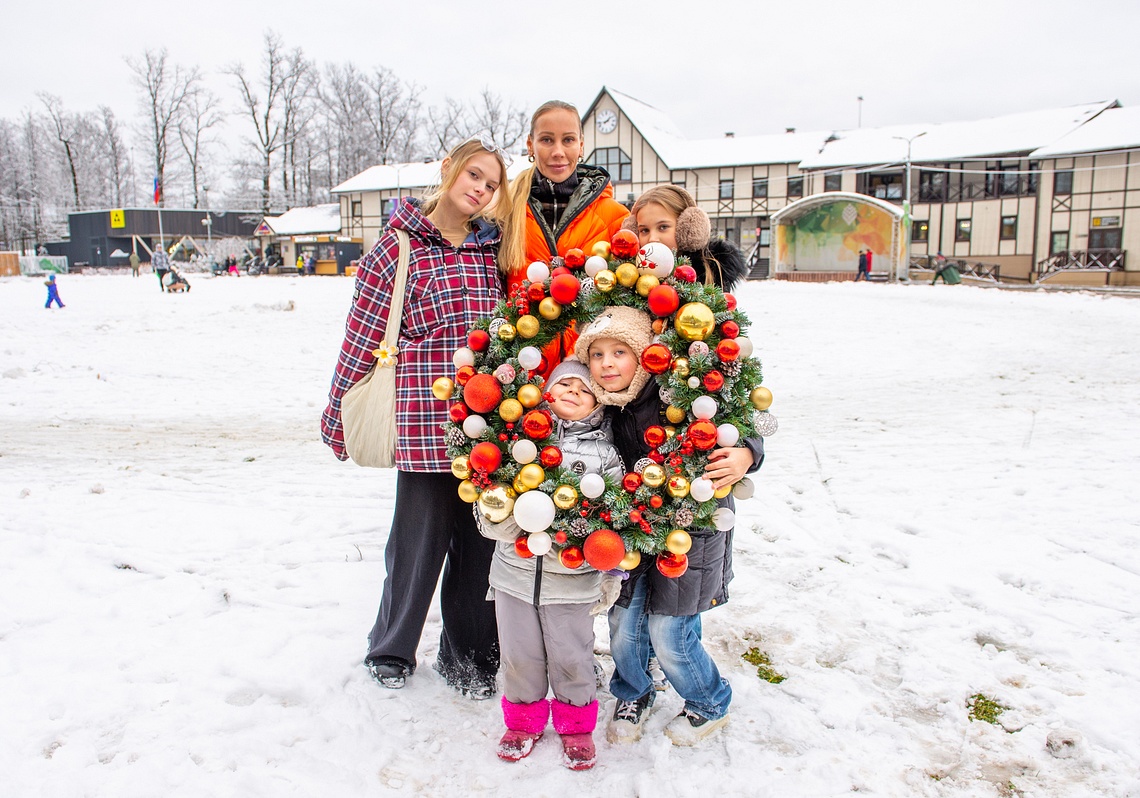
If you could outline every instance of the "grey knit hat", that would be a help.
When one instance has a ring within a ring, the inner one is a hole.
[[[575,354],[580,362],[588,364],[588,353],[591,342],[603,338],[613,338],[628,345],[637,360],[637,367],[631,384],[623,391],[611,392],[604,389],[591,378],[589,384],[600,404],[622,406],[635,398],[651,377],[640,364],[641,353],[653,340],[652,326],[648,314],[630,307],[618,306],[608,306],[588,325],[583,329],[576,343]]]
[[[574,357],[569,357],[557,365],[551,373],[545,384],[547,386],[552,386],[558,383],[562,379],[569,377],[575,377],[579,379],[586,385],[590,385],[590,373],[588,367]]]

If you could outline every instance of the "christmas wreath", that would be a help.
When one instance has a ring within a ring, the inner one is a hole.
[[[738,499],[748,498],[754,489],[748,478],[718,492],[703,475],[712,449],[737,445],[743,437],[773,435],[778,425],[767,411],[773,396],[761,383],[761,367],[745,334],[749,324],[732,295],[699,281],[691,264],[657,242],[640,249],[634,233],[624,230],[596,245],[591,258],[575,248],[549,263],[530,263],[525,280],[467,333],[467,345],[454,353],[455,377],[439,377],[433,385],[434,396],[451,404],[444,434],[462,499],[477,504],[486,520],[497,522],[513,517],[524,532],[514,543],[520,557],[542,556],[555,546],[564,565],[575,568],[584,561],[600,570],[635,568],[642,554],[659,554],[657,566],[665,575],[678,576],[687,568],[688,529],[734,527],[735,515],[715,502],[731,490]],[[667,422],[644,430],[650,452],[619,481],[595,474],[579,475],[564,467],[554,436],[557,420],[543,405],[545,361],[541,350],[574,323],[585,325],[609,305],[632,306],[653,318],[654,340],[640,354],[642,367],[657,380]]]

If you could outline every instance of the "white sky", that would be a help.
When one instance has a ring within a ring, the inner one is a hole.
[[[133,119],[137,99],[123,55],[140,56],[147,47],[167,46],[175,62],[199,65],[231,108],[237,107],[231,80],[218,72],[238,59],[253,67],[260,53],[262,32],[271,27],[319,63],[350,60],[362,67],[383,65],[426,88],[425,101],[434,105],[446,95],[471,99],[485,86],[529,109],[554,96],[585,106],[607,84],[666,111],[689,137],[780,132],[788,125],[804,130],[855,127],[861,94],[863,126],[960,120],[1107,99],[1140,104],[1140,71],[1132,60],[1140,7],[1134,0],[1091,0],[1087,2],[980,0],[914,4],[884,1],[777,3],[736,0],[697,4],[586,0],[564,5],[475,3],[441,0],[413,5],[342,0],[281,0],[270,5],[209,0],[176,4],[121,0],[111,5],[66,1],[5,4],[5,56],[0,62],[0,106],[8,119],[37,104],[37,90],[60,95],[68,109],[83,111],[109,104],[123,120]],[[485,20],[474,19],[478,8],[489,9]]]

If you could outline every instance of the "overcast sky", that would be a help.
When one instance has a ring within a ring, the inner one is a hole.
[[[529,110],[548,98],[565,99],[585,107],[606,84],[667,112],[689,137],[780,132],[790,125],[808,131],[855,127],[861,115],[862,126],[950,121],[1109,99],[1140,104],[1140,69],[1135,56],[1140,17],[1138,0],[968,0],[932,2],[708,0],[704,2],[589,0],[560,4],[421,0],[417,3],[352,0],[277,0],[267,3],[202,0],[186,3],[126,0],[108,3],[13,0],[4,7],[5,44],[0,66],[0,115],[15,119],[27,108],[41,109],[35,92],[44,91],[60,96],[68,110],[83,111],[109,104],[123,120],[134,120],[138,98],[123,56],[141,56],[146,48],[167,47],[174,62],[199,66],[231,110],[238,106],[231,78],[218,73],[236,60],[256,68],[264,31],[271,28],[320,64],[350,60],[362,67],[382,65],[425,87],[424,102],[472,98],[485,86]]]

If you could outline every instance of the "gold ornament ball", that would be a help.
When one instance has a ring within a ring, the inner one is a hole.
[[[579,497],[578,492],[571,485],[561,485],[557,487],[552,495],[552,501],[558,509],[565,510],[571,509],[577,505]]]
[[[594,281],[596,289],[603,293],[608,293],[612,291],[616,283],[616,276],[613,271],[607,269],[598,272],[594,277]]]
[[[674,324],[679,336],[690,341],[697,341],[704,340],[715,328],[715,316],[710,308],[702,303],[694,302],[683,305],[676,313]]]
[[[530,463],[523,466],[520,470],[518,476],[519,481],[529,490],[537,489],[545,480],[546,476],[542,467],[536,463]]]
[[[516,323],[516,329],[519,336],[525,339],[529,339],[537,335],[540,329],[540,323],[536,316],[528,314],[519,317]]]
[[[749,399],[754,408],[761,411],[766,410],[771,406],[774,397],[768,388],[759,385],[750,392]]]
[[[690,364],[688,359],[683,357],[674,359],[673,371],[678,377],[683,379],[689,376],[690,370]]]
[[[666,426],[665,428],[667,440],[671,440],[675,437],[676,433],[676,428],[672,426]]]
[[[538,406],[542,400],[542,391],[537,385],[527,383],[519,388],[517,394],[517,398],[524,408],[531,409]]]
[[[592,248],[592,254],[604,258],[609,258],[611,247],[609,242],[605,241],[597,241]]]
[[[651,290],[660,284],[660,280],[655,275],[642,275],[637,279],[635,291],[642,297],[648,297]]]
[[[641,560],[641,555],[639,551],[635,549],[627,552],[625,556],[618,565],[619,568],[626,571],[631,571],[639,565]]]
[[[502,401],[498,408],[498,413],[503,420],[510,423],[517,421],[524,414],[524,407],[517,399],[509,398]]]
[[[504,323],[497,329],[497,334],[501,340],[508,342],[512,341],[516,338],[517,330],[515,326],[509,323]]]
[[[470,468],[467,456],[462,455],[453,459],[451,463],[451,470],[454,476],[461,480],[467,480],[470,475]]]
[[[508,495],[506,487],[497,483],[481,493],[478,498],[478,505],[485,518],[492,523],[499,523],[505,520],[511,515],[514,505],[514,498]]]
[[[715,490],[714,493],[714,498],[719,499],[727,497],[732,491],[733,485],[729,484]]]
[[[559,317],[562,309],[560,304],[550,297],[544,297],[539,304],[539,313],[545,320],[553,320]]]
[[[441,401],[445,401],[451,398],[453,394],[455,386],[453,380],[447,377],[440,377],[433,382],[432,387],[432,392],[435,397]]]
[[[666,482],[667,476],[664,468],[656,463],[645,467],[642,473],[642,480],[645,485],[654,488],[659,487]]]
[[[632,287],[636,284],[639,277],[639,273],[636,266],[632,263],[627,263],[620,264],[615,273],[616,278],[618,283],[625,287]]]
[[[689,482],[687,478],[678,475],[669,479],[667,489],[669,494],[675,498],[682,498],[689,494]]]
[[[680,529],[676,529],[668,534],[665,545],[668,551],[674,554],[685,554],[691,549],[692,541],[691,536],[685,531]]]
[[[665,414],[668,421],[673,424],[678,424],[685,420],[686,414],[682,408],[670,405],[666,409]]]
[[[517,494],[521,494],[527,492],[528,489],[521,479],[521,475],[516,475],[513,481],[512,486],[513,491]]]
[[[458,487],[458,494],[463,501],[469,503],[475,503],[479,497],[479,492],[475,485],[469,480],[463,480]]]

